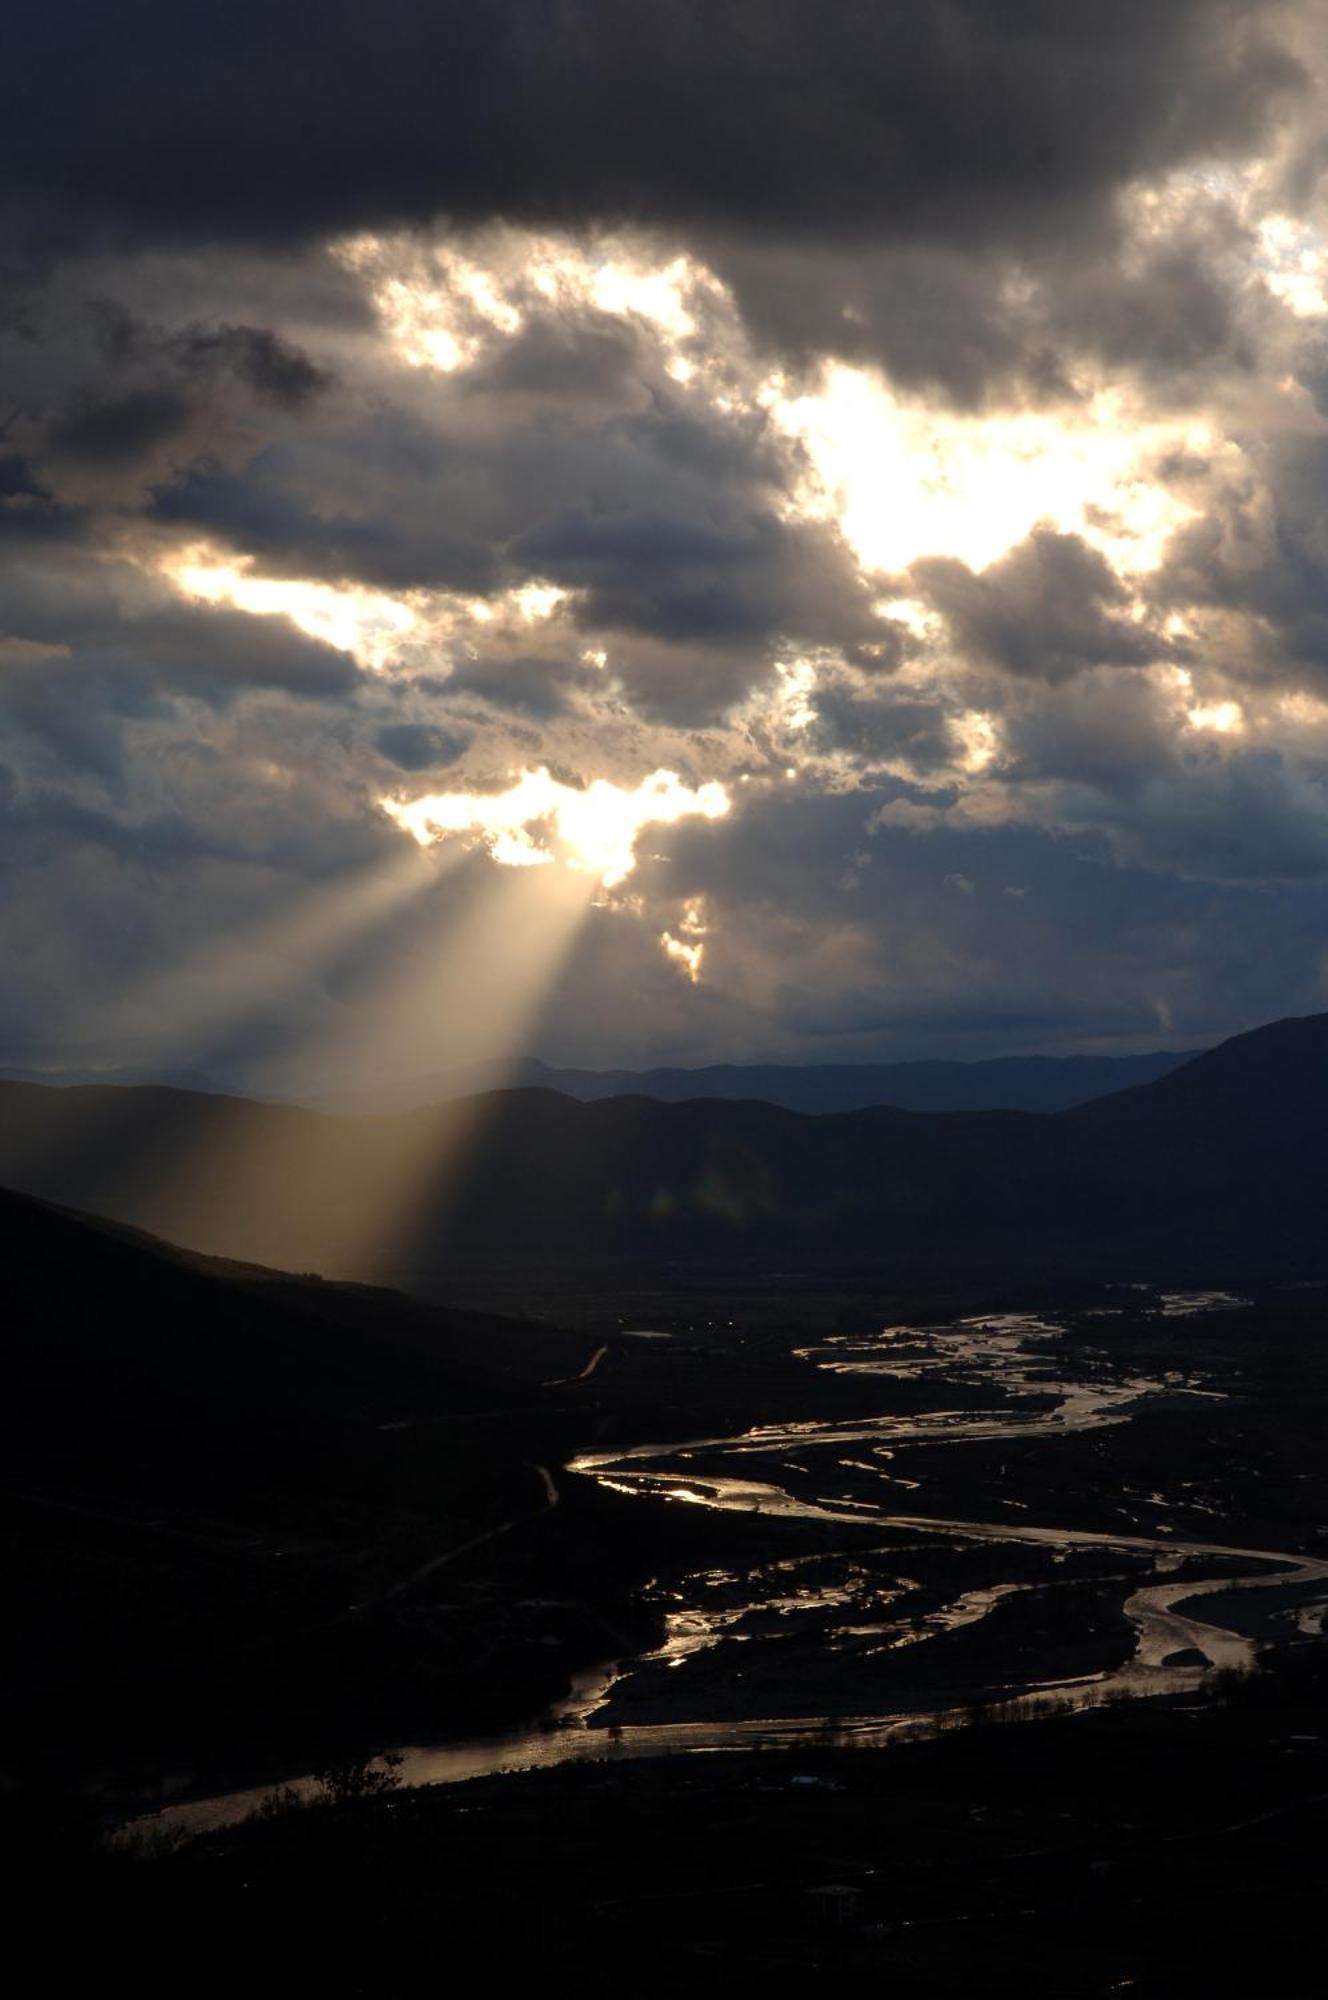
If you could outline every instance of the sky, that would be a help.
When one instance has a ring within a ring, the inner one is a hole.
[[[361,1085],[526,1051],[581,1065],[860,1060],[1189,1047],[1328,1000],[1328,11],[1313,0],[467,0],[175,5],[164,0],[13,0],[5,34],[14,95],[0,148],[0,1063],[195,1068],[238,1087],[288,1092]]]

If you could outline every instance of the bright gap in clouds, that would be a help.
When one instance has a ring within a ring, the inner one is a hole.
[[[351,654],[363,665],[380,671],[392,657],[401,641],[416,628],[417,615],[410,605],[395,597],[361,587],[255,575],[247,561],[222,560],[197,549],[165,566],[165,574],[188,597],[215,605],[226,604],[257,615],[283,615],[307,635]]]
[[[430,648],[428,663],[434,666],[436,649],[455,642],[457,634],[473,626],[521,629],[548,621],[568,598],[569,591],[534,578],[485,600],[440,590],[414,590],[402,597],[356,585],[261,575],[248,558],[232,559],[204,542],[158,565],[160,572],[188,598],[215,605],[228,605],[255,615],[284,617],[307,635],[348,653],[364,668],[379,673]]]
[[[865,569],[898,574],[923,556],[955,556],[977,570],[998,559],[1042,522],[1084,536],[1125,572],[1156,568],[1167,537],[1192,511],[1157,481],[1149,467],[1167,453],[1207,455],[1216,447],[1211,427],[1199,421],[1165,423],[1135,419],[1114,396],[1100,394],[1074,413],[1024,412],[973,417],[901,400],[867,371],[833,364],[815,393],[789,398],[776,381],[763,394],[774,421],[806,447],[814,471],[802,500],[806,510],[836,520]]]
[[[662,261],[652,246],[624,236],[607,237],[588,245],[560,237],[498,228],[474,243],[469,251],[444,241],[423,244],[416,236],[365,233],[339,242],[333,254],[362,280],[399,353],[408,364],[452,375],[473,365],[492,344],[521,332],[530,308],[592,310],[649,324],[666,343],[685,342],[697,329],[688,298],[703,291],[722,296],[723,289],[709,271],[681,253]]]
[[[1101,389],[1068,409],[971,415],[896,395],[872,371],[830,362],[813,391],[795,395],[781,376],[769,377],[753,354],[728,289],[705,265],[624,233],[587,246],[554,236],[509,230],[476,241],[469,251],[393,236],[362,236],[342,243],[337,254],[362,279],[399,354],[409,365],[459,373],[521,330],[530,306],[596,310],[648,328],[674,381],[692,385],[728,415],[744,405],[804,445],[812,470],[789,511],[835,520],[866,569],[895,574],[923,556],[950,555],[979,570],[1005,553],[1041,522],[1083,535],[1126,573],[1155,569],[1167,537],[1192,511],[1162,484],[1154,468],[1168,454],[1210,455],[1217,443],[1211,427],[1196,419],[1161,421],[1130,408],[1125,397]]]
[[[595,875],[606,889],[619,885],[635,869],[635,840],[646,825],[673,824],[686,817],[720,818],[731,809],[728,794],[716,780],[688,788],[673,771],[657,770],[632,790],[598,778],[580,790],[554,779],[546,767],[523,771],[515,784],[501,794],[437,793],[406,801],[384,797],[380,802],[385,812],[423,846],[459,834],[476,834],[498,862],[510,867],[529,867],[563,860],[574,870]]]

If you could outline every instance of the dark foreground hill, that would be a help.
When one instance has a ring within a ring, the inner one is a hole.
[[[475,1260],[608,1266],[613,1260],[782,1268],[823,1260],[894,1274],[1022,1272],[1229,1276],[1263,1271],[1315,1273],[1328,1263],[1321,1222],[1328,1185],[1328,1015],[1241,1035],[1147,1086],[1054,1116],[1019,1113],[922,1114],[884,1108],[812,1118],[759,1102],[660,1103],[637,1097],[583,1104],[546,1092],[503,1093],[383,1118],[338,1118],[296,1108],[162,1090],[65,1090],[0,1085],[0,1181],[143,1225],[209,1252],[345,1276],[388,1272],[422,1284]]]
[[[554,1511],[541,1462],[557,1463],[561,1439],[539,1376],[583,1365],[584,1340],[479,1314],[438,1311],[389,1294],[209,1265],[148,1238],[0,1191],[0,1542],[5,1552],[5,1638],[0,1650],[0,1792],[38,1756],[87,1775],[105,1761],[121,1783],[135,1756],[203,1770],[211,1753],[262,1755],[265,1743],[334,1745],[343,1728],[456,1730],[544,1705],[574,1666],[611,1648],[591,1556],[579,1564],[574,1500]],[[498,1564],[517,1582],[496,1590]]]
[[[700,1100],[760,1101],[815,1116],[885,1105],[925,1113],[1001,1109],[1054,1112],[1151,1081],[1190,1061],[1194,1052],[1158,1051],[1126,1057],[1014,1057],[966,1062],[930,1060],[876,1064],[725,1064],[696,1068],[664,1067],[641,1071],[562,1068],[524,1057],[516,1065],[483,1065],[367,1090],[330,1093],[314,1101],[316,1108],[340,1114],[359,1115],[404,1111],[501,1088],[541,1088],[591,1103],[608,1097],[641,1096],[672,1104]],[[61,1081],[94,1081],[84,1075]]]

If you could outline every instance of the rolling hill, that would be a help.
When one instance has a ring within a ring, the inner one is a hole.
[[[562,1526],[574,1503],[554,1513],[540,1461],[558,1462],[559,1413],[538,1385],[541,1375],[582,1365],[585,1340],[480,1314],[440,1311],[385,1293],[217,1264],[126,1229],[0,1191],[0,1540],[5,1550],[5,1644],[0,1650],[0,1790],[31,1767],[117,1772],[131,1784],[136,1755],[185,1772],[232,1744],[336,1742],[343,1728],[455,1725],[540,1705],[559,1691],[569,1667],[606,1650],[596,1578],[565,1553]],[[520,1581],[496,1596],[493,1578],[500,1563]]]

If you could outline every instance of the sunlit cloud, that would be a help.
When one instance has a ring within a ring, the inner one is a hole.
[[[470,252],[440,238],[423,243],[414,235],[362,233],[337,244],[333,254],[362,280],[400,357],[409,365],[451,374],[474,365],[488,347],[521,331],[533,306],[596,312],[646,323],[667,347],[687,341],[699,330],[693,306],[700,294],[723,295],[723,287],[706,268],[684,254],[660,255],[649,242],[619,233],[589,241],[514,229],[485,232]],[[688,381],[696,364],[675,353],[668,367],[675,380]]]
[[[265,577],[256,573],[248,559],[224,560],[197,550],[167,561],[165,574],[185,596],[203,603],[231,606],[254,614],[283,616],[309,636],[348,652],[367,668],[382,669],[418,624],[418,613],[403,599],[353,585],[333,585],[298,579]]]
[[[978,570],[1002,556],[1040,523],[1083,535],[1123,570],[1141,572],[1157,567],[1167,536],[1194,511],[1161,484],[1151,469],[1166,454],[1212,452],[1216,442],[1207,422],[1153,422],[1133,416],[1118,395],[1103,392],[1072,413],[1018,412],[987,416],[964,415],[900,399],[868,371],[835,364],[826,369],[817,392],[788,397],[778,381],[768,386],[765,399],[774,419],[805,446],[815,473],[802,496],[805,509],[836,521],[867,569],[896,574],[926,555],[951,554]]]
[[[518,633],[554,618],[573,593],[537,578],[484,599],[431,589],[395,595],[352,584],[263,575],[249,558],[235,558],[204,543],[159,561],[157,569],[183,596],[196,602],[227,606],[260,615],[284,617],[305,634],[349,653],[365,670],[381,672],[397,664],[423,664],[437,671],[440,649],[466,644],[480,626],[487,642],[503,631]]]
[[[1203,699],[1195,689],[1194,674],[1186,667],[1162,669],[1161,682],[1163,693],[1170,698],[1177,724],[1192,731],[1206,732],[1219,737],[1244,734],[1247,729],[1246,708],[1231,698]]]
[[[690,942],[665,931],[661,936],[661,944],[667,956],[682,969],[691,983],[699,983],[704,946],[701,942]]]
[[[472,364],[484,346],[486,334],[512,335],[520,330],[524,316],[503,298],[490,273],[456,249],[442,243],[426,247],[414,241],[362,234],[335,245],[334,255],[365,282],[381,320],[403,361],[449,374]]]
[[[1255,264],[1273,294],[1297,317],[1317,317],[1328,311],[1328,253],[1322,234],[1306,220],[1275,213],[1262,219],[1257,229],[1261,252]]]
[[[707,922],[703,902],[694,899],[686,905],[678,928],[682,935],[666,930],[661,934],[660,943],[668,959],[678,967],[693,985],[700,982],[705,950],[704,940],[710,928]]]
[[[1238,733],[1244,729],[1244,712],[1239,704],[1231,700],[1210,703],[1199,703],[1187,709],[1186,714],[1190,727],[1196,730],[1208,730],[1220,735]]]
[[[953,719],[951,727],[961,746],[960,768],[969,775],[976,775],[987,769],[994,761],[999,752],[1000,740],[997,719],[986,712],[968,709]]]
[[[779,684],[772,706],[774,718],[790,731],[800,732],[808,728],[816,719],[816,709],[811,698],[815,688],[816,670],[814,663],[805,659],[788,663],[779,663],[776,668]]]
[[[595,876],[606,889],[620,884],[635,869],[637,836],[648,826],[671,825],[687,817],[720,818],[731,809],[728,794],[717,780],[688,788],[673,771],[658,770],[631,790],[599,778],[581,789],[556,780],[545,767],[523,771],[514,785],[501,793],[433,793],[410,801],[382,798],[382,810],[423,846],[456,835],[475,835],[497,861],[511,867],[542,866],[561,860],[574,870]]]
[[[531,582],[511,592],[511,601],[525,622],[536,623],[551,617],[560,605],[566,601],[570,593],[561,587],[539,582]]]

